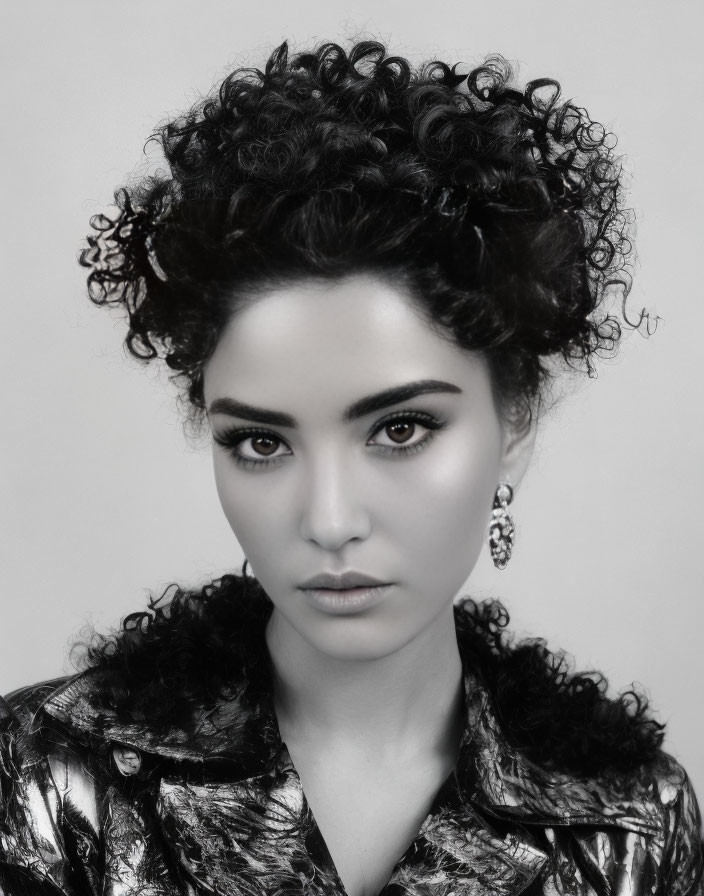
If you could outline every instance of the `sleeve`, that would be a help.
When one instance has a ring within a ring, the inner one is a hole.
[[[702,821],[701,814],[691,782],[686,773],[680,768],[682,779],[678,786],[667,785],[660,797],[667,803],[668,823],[668,834],[662,868],[662,885],[659,891],[668,896],[704,896],[704,845],[702,835]]]
[[[79,859],[79,839],[74,834],[90,832],[71,830],[64,802],[66,791],[61,785],[61,772],[68,767],[58,750],[55,756],[50,756],[40,748],[17,713],[0,697],[0,896],[92,896],[97,893]],[[64,783],[71,787],[65,776]]]

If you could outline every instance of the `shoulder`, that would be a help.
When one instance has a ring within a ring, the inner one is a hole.
[[[275,739],[271,708],[271,671],[263,632],[272,606],[256,580],[228,574],[192,592],[171,586],[146,609],[126,616],[118,630],[108,637],[96,636],[87,658],[87,668],[77,675],[24,688],[7,696],[5,703],[8,724],[21,739],[31,731],[34,738],[89,753],[109,765],[111,753],[122,745],[177,762],[202,762],[207,755],[238,762],[268,746]]]
[[[73,739],[69,730],[59,725],[54,725],[51,718],[43,711],[49,702],[79,676],[65,676],[60,678],[44,681],[15,690],[0,698],[0,775],[4,776],[5,783],[12,781],[12,788],[5,787],[5,794],[11,793],[16,800],[19,789],[39,785],[42,790],[61,790],[60,782],[67,777],[60,770],[70,764],[76,769],[83,745]]]
[[[72,676],[67,675],[60,678],[54,678],[19,688],[0,698],[0,727],[5,730],[27,727],[44,701],[60,687],[70,680]]]
[[[39,683],[19,689],[0,699],[0,892],[25,893],[26,880],[49,881],[61,893],[69,875],[64,822],[69,818],[73,834],[84,843],[97,843],[98,829],[95,781],[82,750],[67,734],[45,723],[42,710],[47,700],[71,679],[67,677]]]
[[[670,883],[670,893],[694,893],[697,883],[704,888],[704,847],[701,810],[690,779],[684,768],[669,754],[660,752],[649,773],[652,781],[652,792],[656,794],[663,826],[664,854],[664,867]]]
[[[594,873],[617,891],[623,876],[642,883],[644,892],[664,892],[669,896],[701,894],[704,854],[699,806],[687,773],[674,758],[660,749],[649,760],[626,767],[606,768],[587,774],[557,768],[554,763],[536,762],[504,738],[488,696],[475,716],[473,743],[468,755],[473,766],[469,779],[479,782],[473,800],[480,812],[488,814],[501,829],[543,832],[537,842],[552,856],[550,872],[559,883],[557,892],[582,892],[573,879],[581,867],[593,866]]]
[[[657,880],[669,896],[693,896],[704,892],[704,845],[700,807],[690,779],[685,769],[674,757],[659,749],[654,759],[629,772],[600,778],[592,783],[593,791],[602,798],[608,823],[608,811],[626,814],[618,821],[629,833],[623,840],[634,854],[640,850],[642,857],[631,858],[639,873],[646,877],[651,872],[650,863],[657,868]]]
[[[456,619],[460,652],[485,682],[504,736],[516,748],[538,765],[548,766],[580,776],[595,776],[613,769],[626,773],[655,759],[662,744],[665,726],[651,716],[645,695],[630,690],[613,697],[608,694],[609,682],[597,671],[576,671],[566,653],[549,650],[544,639],[534,638],[517,641],[508,632],[509,616],[502,604],[495,600],[478,603],[467,597],[457,604]]]
[[[253,705],[270,685],[270,668],[264,635],[264,630],[273,605],[256,580],[237,575],[225,575],[194,590],[186,590],[172,583],[159,598],[151,599],[147,608],[124,617],[119,629],[107,637],[96,636],[87,656],[88,673],[103,696],[106,720],[147,722],[153,732],[167,734],[175,728],[188,731],[199,724],[201,709],[227,698]]]
[[[43,705],[59,689],[72,679],[70,675],[29,685],[16,690],[0,698],[0,774],[4,776],[5,794],[11,791],[16,795],[18,784],[43,776],[45,785],[50,783],[43,765],[44,761],[66,752],[68,741],[61,737],[45,737],[47,731],[38,721]],[[13,787],[8,789],[7,781],[12,779]]]
[[[570,776],[563,780],[563,801],[577,814],[571,819],[564,819],[571,830],[574,850],[586,856],[593,852],[600,856],[601,871],[608,878],[625,873],[632,881],[639,881],[645,892],[651,887],[672,896],[702,896],[704,884],[704,848],[701,813],[690,778],[680,763],[666,752],[659,750],[653,759],[628,771],[605,773],[589,778]],[[578,814],[583,808],[585,816],[581,819]]]
[[[701,820],[690,780],[681,764],[671,755],[658,747],[648,754],[617,763],[594,762],[586,768],[579,755],[569,756],[570,743],[562,744],[563,750],[559,755],[537,756],[514,737],[507,735],[503,709],[482,679],[468,678],[468,682],[478,682],[473,691],[467,690],[468,729],[464,754],[477,777],[484,804],[506,817],[523,817],[539,824],[559,823],[569,825],[618,826],[652,836],[664,843],[680,821],[690,828],[699,828]]]
[[[575,856],[581,856],[587,865],[595,861],[614,887],[625,862],[633,879],[651,881],[669,894],[699,894],[704,865],[700,811],[690,779],[680,763],[662,749],[664,727],[649,717],[645,700],[635,695],[609,698],[604,678],[595,673],[573,673],[561,655],[550,653],[540,639],[516,644],[503,633],[509,616],[497,601],[481,605],[468,601],[458,607],[458,632],[462,655],[474,678],[468,678],[468,786],[477,782],[477,806],[498,821],[544,831],[554,850],[556,872],[568,892]],[[471,682],[479,682],[472,695]]]

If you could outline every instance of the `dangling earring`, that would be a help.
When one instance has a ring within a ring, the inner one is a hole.
[[[513,499],[513,490],[508,483],[500,483],[496,490],[494,497],[492,515],[488,531],[488,538],[492,559],[496,568],[501,569],[505,568],[511,556],[514,538],[515,528],[514,521],[507,508]]]

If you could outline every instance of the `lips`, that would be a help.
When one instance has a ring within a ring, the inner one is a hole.
[[[356,571],[349,571],[341,574],[323,573],[316,575],[302,583],[299,588],[303,590],[312,589],[339,590],[347,590],[355,588],[372,587],[390,584],[383,581]]]

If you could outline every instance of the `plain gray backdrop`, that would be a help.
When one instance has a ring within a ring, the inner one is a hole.
[[[514,556],[506,572],[494,571],[486,551],[464,591],[505,600],[517,635],[539,635],[573,655],[579,667],[603,669],[616,692],[638,681],[647,688],[658,716],[669,723],[667,747],[689,770],[701,800],[704,796],[702,515],[704,442],[701,363],[704,314],[701,285],[702,143],[702,7],[694,0],[624,0],[513,2],[272,2],[129,0],[116,4],[82,0],[5,0],[2,9],[2,327],[2,612],[0,616],[0,692],[71,671],[67,649],[87,623],[109,627],[172,581],[192,585],[240,566],[243,559],[217,503],[207,442],[187,442],[167,379],[124,358],[121,322],[88,302],[77,258],[90,216],[110,203],[113,188],[143,167],[142,144],[161,120],[193,103],[234,65],[263,65],[272,48],[286,38],[294,51],[324,39],[347,44],[359,36],[376,38],[416,62],[434,58],[470,65],[497,51],[516,63],[520,81],[549,75],[562,81],[564,98],[572,98],[617,133],[631,182],[629,200],[637,214],[639,260],[629,307],[663,317],[655,337],[628,336],[617,360],[603,363],[597,380],[580,382],[543,422],[534,463],[513,505],[518,531]]]

